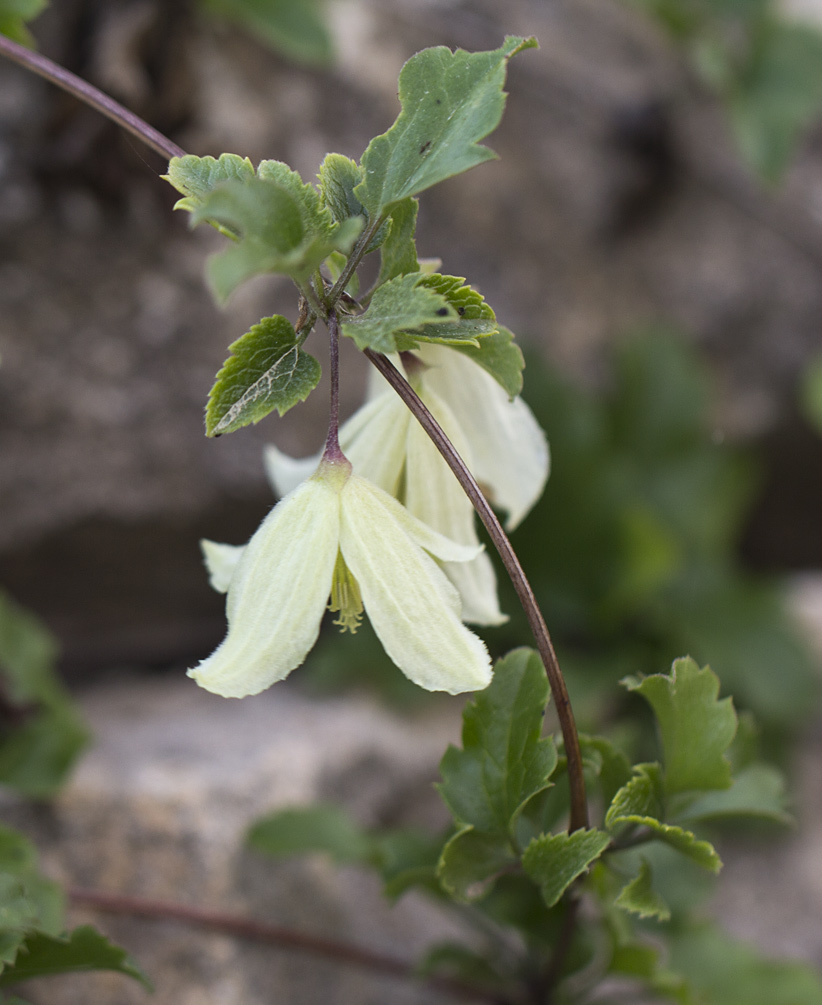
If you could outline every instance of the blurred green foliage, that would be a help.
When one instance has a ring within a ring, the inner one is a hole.
[[[89,740],[88,732],[56,673],[57,648],[53,637],[39,620],[0,590],[0,782],[26,796],[46,798],[57,792]]]
[[[640,7],[657,20],[684,51],[700,78],[722,98],[742,157],[767,182],[780,180],[804,131],[822,110],[822,33],[811,24],[786,19],[775,0],[633,0]]]

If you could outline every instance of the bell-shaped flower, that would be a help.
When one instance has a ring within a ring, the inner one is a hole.
[[[527,405],[519,397],[511,401],[503,389],[473,360],[446,347],[429,344],[414,352],[419,367],[409,374],[412,384],[481,485],[492,504],[507,512],[506,526],[511,529],[520,522],[540,496],[549,472],[549,454],[545,436]],[[474,547],[478,544],[473,507],[450,469],[412,414],[379,374],[374,370],[369,401],[340,428],[340,443],[356,472],[401,500],[413,515],[452,540]],[[445,563],[442,567],[461,594],[464,621],[495,626],[508,619],[499,609],[494,568],[484,551],[468,563]],[[269,446],[266,456],[267,471],[276,491],[285,495],[314,469],[316,458],[295,461]]]
[[[473,560],[477,549],[452,542],[409,514],[393,497],[352,472],[351,464],[343,460],[322,460],[314,475],[280,500],[244,548],[204,542],[204,551],[214,587],[227,592],[228,633],[220,647],[189,673],[203,688],[229,698],[257,694],[301,664],[316,641],[326,606],[340,614],[336,624],[355,631],[364,609],[389,657],[413,681],[423,688],[455,693],[486,688],[492,677],[489,657],[483,642],[462,624],[459,594],[431,556],[448,563]]]

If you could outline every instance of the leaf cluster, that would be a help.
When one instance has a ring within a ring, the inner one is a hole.
[[[755,819],[787,823],[781,779],[775,771],[746,757],[736,739],[738,721],[730,698],[720,698],[717,675],[689,659],[676,660],[670,673],[625,679],[624,686],[648,702],[659,736],[659,759],[632,765],[623,751],[605,737],[582,737],[582,748],[596,819],[588,829],[567,833],[566,765],[561,743],[542,732],[549,692],[541,663],[535,652],[519,648],[497,662],[493,683],[463,711],[462,747],[450,746],[442,759],[440,793],[454,821],[447,833],[434,837],[411,831],[368,833],[333,806],[284,809],[257,822],[248,834],[250,846],[272,857],[321,851],[344,863],[357,863],[378,869],[391,898],[417,886],[434,898],[459,902],[483,935],[432,948],[421,967],[425,973],[448,974],[499,992],[501,1001],[519,1001],[524,988],[538,986],[541,980],[569,980],[563,1001],[575,1000],[609,975],[684,1005],[734,1005],[734,981],[746,987],[765,979],[772,1000],[815,1001],[822,986],[803,966],[765,961],[751,969],[752,951],[693,920],[669,882],[673,867],[716,873],[722,865],[714,847],[700,830],[709,821]],[[572,943],[556,958],[563,931],[579,900],[585,901],[586,928],[575,928]],[[713,951],[715,943],[727,948],[725,955]],[[659,946],[670,941],[669,959]]]
[[[37,17],[48,6],[48,0],[0,0],[0,35],[5,35],[20,44],[34,48],[34,39],[27,27],[27,23]]]
[[[822,109],[822,32],[810,24],[788,19],[774,0],[634,0],[664,26],[670,35],[685,51],[698,75],[722,98],[741,154],[750,167],[768,182],[775,183],[781,178],[804,132]]]
[[[400,114],[389,130],[371,141],[358,163],[340,154],[328,153],[318,171],[319,186],[304,183],[298,174],[281,162],[263,161],[255,168],[248,159],[225,153],[218,158],[187,156],[171,160],[166,178],[183,196],[174,207],[190,212],[193,227],[207,221],[232,243],[209,259],[206,276],[217,299],[223,302],[242,282],[261,274],[280,274],[292,278],[300,293],[301,314],[296,326],[280,314],[263,319],[230,347],[232,354],[218,374],[206,410],[207,434],[221,435],[258,421],[274,410],[282,414],[307,396],[320,379],[319,363],[301,348],[317,319],[327,320],[330,312],[342,313],[341,331],[361,349],[390,354],[416,349],[431,341],[467,353],[513,396],[521,389],[522,354],[482,297],[461,278],[430,272],[417,261],[415,239],[418,194],[441,181],[494,157],[493,152],[479,142],[499,124],[505,102],[503,87],[509,58],[536,44],[534,40],[509,36],[497,51],[474,53],[440,47],[419,52],[404,65],[399,79]],[[357,301],[361,260],[378,251],[380,260],[377,282]]]

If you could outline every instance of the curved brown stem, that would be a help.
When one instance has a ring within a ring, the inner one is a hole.
[[[177,921],[187,925],[273,946],[299,951],[405,980],[419,981],[431,987],[457,996],[500,1005],[500,995],[456,979],[434,976],[421,977],[414,964],[388,955],[371,951],[352,944],[317,936],[232,913],[205,909],[181,903],[137,897],[81,888],[72,888],[67,893],[72,904],[101,912],[168,921]]]
[[[471,473],[439,425],[407,381],[387,357],[366,349],[365,354],[407,405],[447,462],[474,506],[503,562],[525,612],[547,674],[563,737],[567,756],[570,793],[570,813],[569,832],[588,827],[588,812],[579,739],[567,690],[547,627],[528,580],[506,534]]]
[[[0,52],[16,63],[48,80],[92,107],[139,139],[167,159],[185,156],[185,151],[132,112],[95,87],[46,57],[23,46],[0,34]]]

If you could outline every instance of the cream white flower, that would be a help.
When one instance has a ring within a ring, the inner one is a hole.
[[[422,367],[410,376],[415,388],[471,470],[493,505],[507,512],[506,528],[512,529],[521,521],[542,493],[549,471],[549,454],[545,436],[527,405],[519,397],[511,401],[501,387],[473,360],[444,346],[427,345],[414,352]],[[434,445],[400,399],[374,370],[369,401],[340,428],[340,443],[356,472],[401,500],[413,515],[452,540],[474,547],[478,544],[473,507]],[[463,602],[463,620],[493,626],[508,619],[499,609],[494,569],[488,555],[482,552],[471,562],[443,564],[444,570],[459,591]],[[286,494],[313,470],[317,459],[293,460],[270,446],[265,456],[268,473],[276,492]]]
[[[454,543],[410,515],[393,497],[352,472],[349,462],[322,460],[314,475],[279,502],[243,549],[204,541],[204,551],[214,587],[227,590],[228,634],[214,653],[188,673],[205,689],[230,698],[259,693],[303,662],[316,640],[326,606],[340,613],[337,623],[354,631],[364,608],[389,657],[413,681],[424,688],[455,693],[486,688],[492,677],[490,662],[484,643],[461,623],[460,596],[431,556],[450,563],[474,559],[477,549]]]

